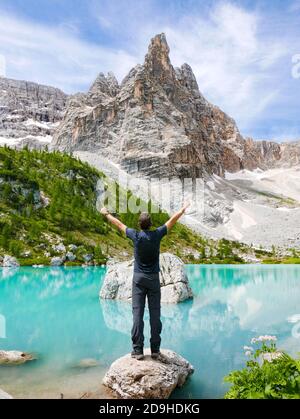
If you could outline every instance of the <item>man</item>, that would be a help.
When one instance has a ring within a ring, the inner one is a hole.
[[[145,300],[147,295],[150,319],[151,337],[150,342],[152,359],[158,359],[160,352],[161,335],[162,326],[160,318],[160,306],[161,298],[159,274],[160,269],[159,264],[160,243],[162,238],[166,235],[185,212],[189,204],[185,204],[182,209],[177,212],[162,226],[154,230],[150,230],[152,224],[151,217],[148,213],[141,213],[139,219],[140,231],[127,227],[119,220],[111,215],[105,207],[101,209],[101,213],[114,225],[121,231],[125,233],[127,237],[133,241],[134,247],[134,270],[132,288],[133,325],[131,334],[133,347],[132,357],[141,360],[144,358],[143,350],[144,344],[144,321],[143,321],[145,305]]]

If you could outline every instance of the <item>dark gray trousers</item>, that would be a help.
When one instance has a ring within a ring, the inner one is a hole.
[[[151,352],[158,352],[160,348],[161,339],[160,335],[162,330],[162,324],[160,319],[161,297],[159,274],[148,274],[134,273],[133,279],[132,290],[133,325],[131,334],[132,338],[133,349],[136,351],[142,351],[144,344],[144,313],[146,296],[147,296],[150,320],[151,338],[150,340]]]

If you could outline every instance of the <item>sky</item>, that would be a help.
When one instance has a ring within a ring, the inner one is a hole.
[[[170,48],[170,56],[174,66],[179,66],[186,62],[193,68],[200,90],[205,97],[235,119],[242,134],[257,139],[268,139],[283,141],[300,139],[300,24],[300,0],[93,0],[0,0],[0,75],[12,78],[33,81],[58,87],[68,93],[87,90],[99,72],[113,71],[120,82],[134,65],[143,62],[150,40],[155,34],[165,32]]]

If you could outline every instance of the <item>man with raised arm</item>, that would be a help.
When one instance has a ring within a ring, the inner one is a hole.
[[[154,230],[150,230],[152,224],[151,217],[148,213],[141,213],[139,219],[140,231],[127,227],[119,220],[110,214],[105,207],[101,209],[101,213],[114,225],[121,231],[125,233],[127,237],[133,241],[134,247],[134,270],[132,288],[132,297],[133,325],[131,333],[133,349],[131,356],[141,361],[144,357],[143,349],[144,347],[144,321],[143,321],[145,305],[145,300],[147,296],[149,310],[151,334],[150,344],[151,346],[151,355],[153,359],[158,359],[160,352],[161,335],[162,325],[160,315],[161,298],[159,274],[160,269],[159,265],[160,243],[162,238],[166,235],[185,212],[190,203],[187,203],[177,212],[163,225]]]

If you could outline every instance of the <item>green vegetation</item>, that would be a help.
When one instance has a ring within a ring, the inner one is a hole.
[[[132,254],[132,245],[127,239],[106,221],[96,208],[96,187],[98,180],[102,179],[106,190],[116,189],[117,203],[123,198],[136,200],[139,205],[139,200],[134,197],[130,191],[125,191],[97,170],[69,155],[56,152],[20,150],[19,151],[5,147],[0,147],[0,257],[7,254],[17,257],[21,265],[41,264],[46,265],[50,263],[51,258],[61,255],[52,248],[62,242],[68,251],[68,245],[76,245],[75,260],[65,262],[70,266],[85,263],[85,255],[90,253],[94,264],[104,264],[108,257],[129,258]],[[243,256],[250,254],[262,258],[274,257],[273,253],[257,251],[250,247],[236,242],[225,240],[215,241],[200,236],[181,224],[177,224],[173,230],[162,242],[162,251],[169,251],[179,256],[187,263],[244,263]],[[169,218],[167,214],[154,208],[150,202],[144,204],[152,214],[154,228],[162,224]],[[128,213],[115,214],[128,226],[137,228],[138,214]],[[293,260],[297,260],[299,254],[293,253]]]
[[[250,359],[244,369],[230,373],[225,379],[226,382],[232,383],[232,386],[225,396],[228,399],[300,399],[300,358],[294,359],[288,355],[277,350],[275,341],[276,337],[266,336],[254,340],[252,343],[261,345],[256,351],[250,347],[245,349]]]

